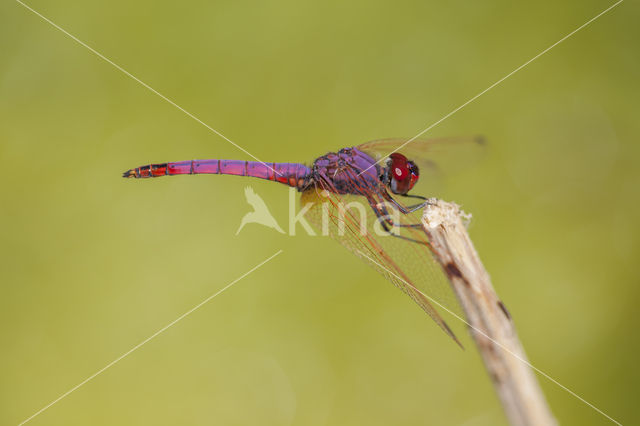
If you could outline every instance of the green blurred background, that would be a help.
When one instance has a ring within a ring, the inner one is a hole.
[[[3,168],[1,189],[0,424],[17,424],[279,249],[281,255],[31,421],[35,425],[205,425],[499,425],[506,421],[474,347],[461,352],[415,304],[332,240],[299,235],[292,237],[252,224],[235,236],[240,219],[249,209],[242,190],[249,184],[261,195],[284,228],[288,216],[287,189],[269,182],[212,176],[133,181],[119,177],[124,170],[150,162],[199,158],[250,158],[18,4],[9,0],[0,6],[0,158]],[[325,152],[382,137],[411,137],[613,3],[596,1],[514,3],[506,1],[455,2],[291,1],[94,2],[33,0],[30,5],[261,159],[269,161],[309,161]],[[470,232],[496,288],[513,315],[531,362],[623,424],[638,424],[638,274],[639,236],[638,100],[640,7],[628,0],[429,132],[427,136],[484,134],[491,144],[478,166],[454,174],[437,196],[460,203],[475,216]],[[553,411],[562,424],[610,424],[605,418],[549,381],[539,378]]]

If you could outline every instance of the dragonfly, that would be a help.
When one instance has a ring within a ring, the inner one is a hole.
[[[149,164],[125,171],[122,177],[138,179],[180,175],[211,174],[245,176],[274,181],[297,189],[301,194],[301,203],[306,210],[305,217],[375,269],[417,303],[449,337],[462,347],[462,344],[431,301],[436,301],[437,305],[457,314],[462,314],[459,304],[442,269],[433,256],[427,235],[422,226],[418,214],[431,201],[427,197],[409,193],[418,182],[421,170],[432,170],[438,167],[433,159],[440,153],[449,151],[452,145],[469,144],[483,145],[483,140],[478,137],[468,138],[446,138],[408,141],[400,139],[381,139],[327,153],[315,159],[310,166],[300,163],[292,163],[213,159]],[[410,206],[399,199],[418,201]],[[401,153],[395,150],[402,145]]]

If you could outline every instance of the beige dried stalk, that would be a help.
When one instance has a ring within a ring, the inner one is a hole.
[[[519,341],[511,315],[494,291],[488,274],[483,266],[467,232],[468,216],[463,213],[456,204],[434,200],[424,209],[423,226],[429,237],[436,258],[447,275],[466,316],[466,321],[473,339],[480,353],[509,421],[513,425],[556,425],[555,421]]]

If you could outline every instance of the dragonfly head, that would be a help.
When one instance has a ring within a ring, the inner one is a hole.
[[[387,184],[393,193],[403,195],[409,192],[415,185],[419,178],[419,170],[417,165],[413,162],[409,160],[403,155],[399,153],[393,153],[389,156],[388,165],[388,171]]]

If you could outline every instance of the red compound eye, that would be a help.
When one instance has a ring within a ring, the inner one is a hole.
[[[408,177],[409,173],[408,160],[404,155],[398,153],[394,153],[390,155],[391,160],[392,158],[391,168],[394,178],[399,181],[403,181]]]
[[[417,166],[403,155],[398,153],[394,153],[389,156],[391,161],[388,166],[391,177],[390,181],[387,183],[392,192],[396,194],[405,194],[413,188],[419,177],[419,171]]]
[[[408,173],[408,171],[406,168],[396,167],[394,169],[394,175],[396,179],[400,180],[404,180],[406,177]]]

